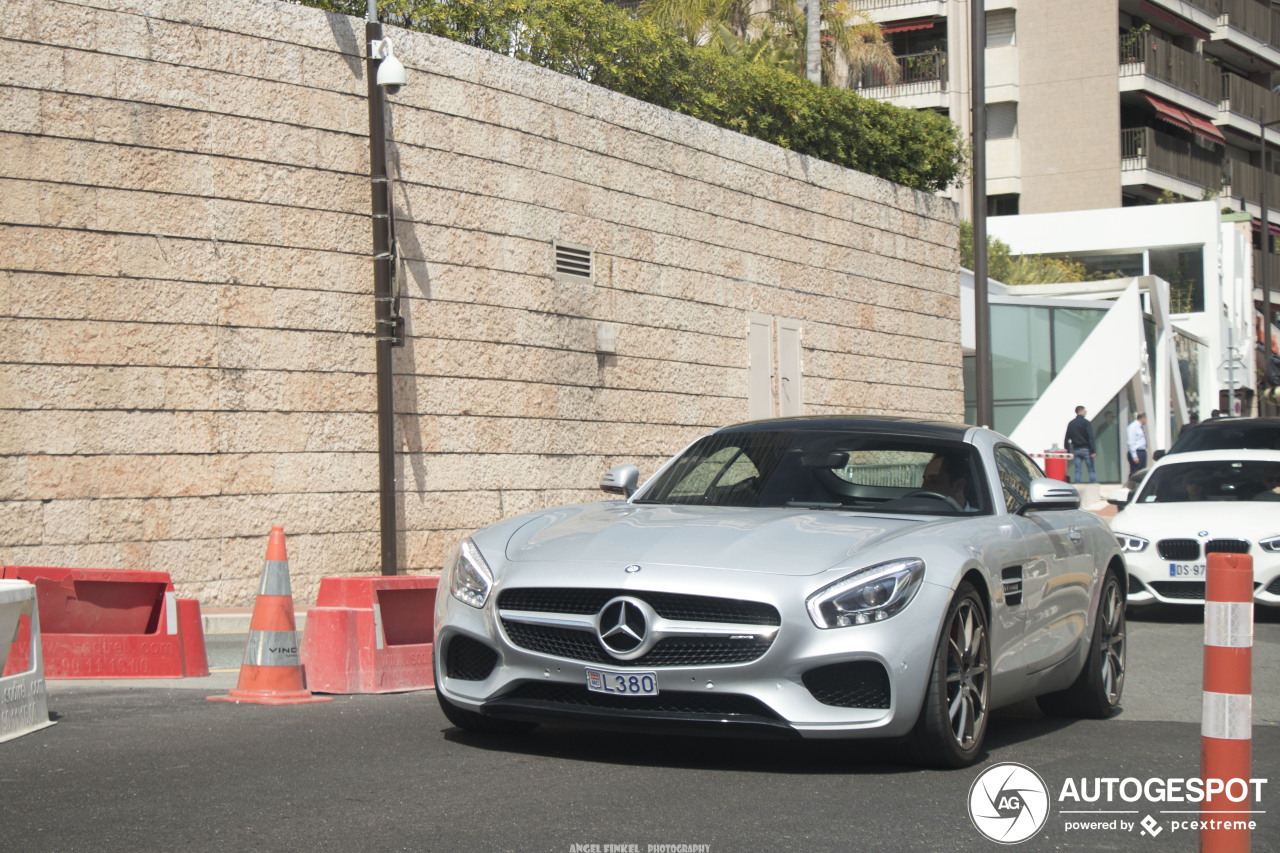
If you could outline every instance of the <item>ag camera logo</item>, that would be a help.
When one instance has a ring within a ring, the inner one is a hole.
[[[1036,772],[1021,764],[1008,762],[994,765],[981,773],[971,786],[968,803],[969,815],[975,827],[987,838],[998,843],[1012,845],[1028,840],[1043,828],[1049,815],[1050,799],[1046,784]]]

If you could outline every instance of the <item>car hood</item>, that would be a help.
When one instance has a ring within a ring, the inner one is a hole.
[[[505,554],[511,562],[598,563],[603,565],[656,564],[704,567],[800,576],[820,573],[872,547],[926,527],[955,522],[854,514],[845,512],[630,504],[614,502],[568,507],[539,514],[516,531],[507,542]]]
[[[1230,538],[1234,537],[1251,538],[1255,536],[1280,534],[1280,514],[1270,507],[1280,508],[1280,503],[1211,501],[1190,503],[1134,504],[1126,507],[1111,520],[1111,527],[1116,532],[1133,534],[1147,538]]]

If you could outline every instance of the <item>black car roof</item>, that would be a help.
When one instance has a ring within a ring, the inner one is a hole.
[[[1225,417],[1206,420],[1185,429],[1171,448],[1170,453],[1198,450],[1219,449],[1273,448],[1280,439],[1280,418],[1268,417],[1245,418]],[[1226,434],[1220,438],[1213,435],[1219,432]]]
[[[962,441],[972,426],[958,423],[920,419],[911,419],[889,416],[861,415],[836,416],[832,415],[818,415],[758,420],[734,425],[717,430],[715,434],[725,434],[766,430],[816,431],[821,430],[837,430],[951,441]]]

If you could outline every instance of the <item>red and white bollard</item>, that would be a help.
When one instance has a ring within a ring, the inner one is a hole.
[[[1251,662],[1253,638],[1253,602],[1254,580],[1252,557],[1240,554],[1212,553],[1207,556],[1202,724],[1202,753],[1201,774],[1206,795],[1201,808],[1202,823],[1200,849],[1206,853],[1248,853],[1250,846],[1250,830],[1237,828],[1249,824],[1252,799],[1251,772]]]

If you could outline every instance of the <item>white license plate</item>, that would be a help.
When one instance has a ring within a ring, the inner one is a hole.
[[[1206,568],[1206,564],[1173,563],[1169,563],[1169,577],[1174,578],[1201,578],[1205,576]]]
[[[640,696],[655,696],[659,694],[655,671],[628,671],[624,672],[586,668],[586,679],[588,690],[596,692],[617,695]]]

